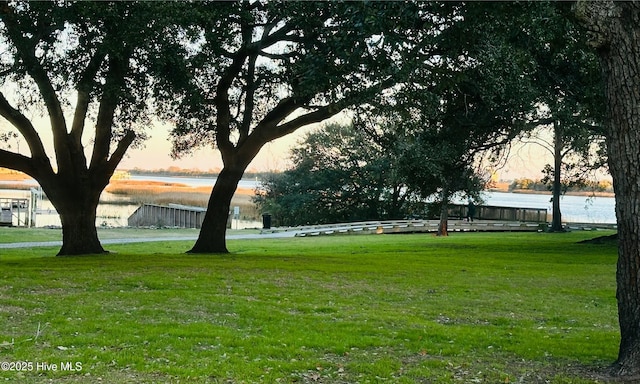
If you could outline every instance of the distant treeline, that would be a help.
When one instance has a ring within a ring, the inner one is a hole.
[[[196,177],[205,177],[216,178],[219,174],[219,170],[212,170],[204,171],[196,169],[189,169],[172,166],[165,169],[156,169],[152,170],[136,168],[131,169],[126,171],[131,175],[162,176]],[[253,172],[247,171],[242,178],[249,179],[256,179],[262,180],[267,176],[276,172]]]
[[[577,185],[567,186],[563,189],[567,192],[613,192],[613,187],[611,182],[607,180],[602,181],[585,181]],[[518,190],[545,191],[550,191],[551,185],[540,180],[534,180],[525,178],[514,180],[509,186],[509,191]]]

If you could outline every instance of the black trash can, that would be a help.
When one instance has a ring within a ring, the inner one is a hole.
[[[270,229],[271,227],[271,214],[266,213],[262,215],[263,221],[263,229]]]

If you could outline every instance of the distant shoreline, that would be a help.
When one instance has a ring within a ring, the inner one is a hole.
[[[552,191],[542,191],[526,189],[517,189],[511,190],[500,188],[490,188],[486,191],[493,192],[509,193],[520,194],[527,194],[548,195],[552,195]],[[613,192],[601,191],[568,191],[562,195],[575,196],[584,196],[588,197],[592,196],[597,197],[610,197],[612,198],[616,196]]]

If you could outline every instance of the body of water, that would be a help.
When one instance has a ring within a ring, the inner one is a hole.
[[[586,223],[616,223],[615,212],[615,198],[609,197],[562,196],[561,209],[563,222]],[[528,208],[545,208],[550,215],[552,211],[551,195],[497,192],[487,192],[483,194],[485,205],[495,206]],[[139,205],[125,204],[99,204],[97,225],[113,226],[117,227],[126,226],[128,217],[137,209]],[[147,176],[132,176],[131,180],[141,180],[156,181],[168,183],[180,183],[195,187],[204,186],[213,186],[215,182],[214,178]],[[38,208],[39,212],[36,218],[36,226],[60,226],[60,220],[54,208],[48,200],[44,199],[39,202]],[[3,189],[0,181],[0,198],[30,198],[30,191],[12,190]],[[232,228],[253,228],[262,226],[260,222],[234,220]],[[242,180],[239,184],[239,188],[255,189],[259,182],[255,180]],[[34,186],[38,185],[34,181]]]

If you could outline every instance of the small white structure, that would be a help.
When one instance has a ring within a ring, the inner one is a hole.
[[[28,226],[29,214],[29,199],[21,198],[0,198],[0,226],[15,226],[24,226]]]

